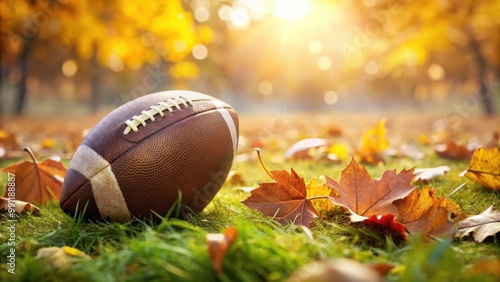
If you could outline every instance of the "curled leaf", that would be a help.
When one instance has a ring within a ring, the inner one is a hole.
[[[293,144],[285,153],[284,160],[288,160],[292,158],[299,159],[307,159],[312,157],[308,153],[309,150],[321,147],[327,147],[331,144],[328,140],[320,138],[308,138],[299,141]]]
[[[418,183],[420,182],[423,183],[427,183],[431,180],[440,176],[446,175],[445,174],[451,170],[448,166],[438,166],[440,167],[428,168],[416,168],[414,171],[415,176],[413,180],[414,181]]]
[[[235,227],[230,226],[225,229],[224,233],[211,234],[207,234],[206,237],[208,245],[208,251],[212,264],[213,269],[218,275],[222,274],[222,266],[223,260],[228,249],[233,245],[237,238],[238,232]]]
[[[462,237],[467,235],[472,232],[474,240],[480,243],[488,236],[492,236],[500,232],[500,211],[493,209],[493,206],[491,206],[482,213],[478,215],[472,216],[462,221],[457,223],[457,236]]]
[[[20,213],[27,212],[33,212],[31,213],[36,214],[40,211],[38,207],[30,203],[18,200],[13,200],[8,198],[2,197],[0,197],[0,212],[8,212],[10,217],[14,217],[13,213],[22,214]]]

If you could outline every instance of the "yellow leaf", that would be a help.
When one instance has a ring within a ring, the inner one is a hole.
[[[307,184],[306,190],[307,198],[322,196],[338,197],[338,193],[334,190],[330,188],[327,184],[318,184],[318,183],[315,177]],[[330,200],[326,199],[318,199],[310,201],[314,208],[319,211],[329,211],[333,210],[335,206]]]
[[[470,179],[485,186],[497,191],[500,191],[500,148],[497,147],[488,149],[480,148],[475,151],[470,161],[469,166],[465,175]]]
[[[331,145],[327,150],[328,154],[333,154],[336,156],[337,160],[339,160],[341,161],[346,159],[348,155],[349,151],[348,147],[346,145],[342,144],[333,144],[335,145]]]
[[[360,150],[357,152],[363,163],[375,164],[383,160],[381,153],[389,148],[389,142],[386,136],[385,120],[381,119],[375,127],[365,131],[362,137],[362,144]]]

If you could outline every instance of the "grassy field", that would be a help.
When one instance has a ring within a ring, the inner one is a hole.
[[[0,281],[135,281],[147,280],[158,281],[283,281],[301,266],[313,261],[331,258],[350,258],[366,264],[385,263],[395,266],[386,277],[386,281],[494,281],[498,278],[481,271],[480,265],[483,261],[500,257],[500,236],[489,237],[482,243],[476,243],[469,237],[421,242],[417,236],[405,242],[391,232],[349,223],[348,215],[339,211],[321,215],[311,226],[311,234],[294,225],[283,226],[240,203],[250,194],[242,191],[240,187],[257,187],[259,182],[272,182],[255,158],[250,152],[248,158],[240,157],[232,169],[240,175],[244,183],[226,183],[214,200],[202,213],[187,220],[165,219],[156,225],[137,220],[124,224],[100,222],[88,223],[69,217],[60,210],[57,203],[42,206],[40,215],[22,214],[15,224],[16,254],[15,275],[8,273],[9,266],[5,263],[12,247],[7,244],[9,222],[0,214]],[[239,151],[251,150],[252,146],[261,145],[264,161],[269,169],[293,169],[308,182],[313,178],[324,184],[326,174],[337,181],[348,160],[339,163],[323,159],[284,161],[283,154],[291,143],[305,137],[325,137],[354,149],[359,144],[361,132],[375,125],[378,119],[376,115],[326,116],[294,116],[290,114],[277,114],[269,117],[243,117],[240,125],[242,140]],[[417,141],[423,135],[432,137],[436,130],[435,117],[410,117],[391,116],[387,118],[388,136],[392,145],[415,142],[425,155],[424,159],[390,158],[386,163],[366,167],[373,178],[378,178],[386,170],[447,165],[452,169],[447,175],[431,181],[428,185],[438,190],[440,195],[447,195],[466,180],[466,186],[451,197],[468,216],[480,213],[493,204],[499,207],[499,193],[457,176],[468,166],[468,161],[452,161],[437,157],[431,145],[423,145]],[[238,228],[238,238],[227,254],[223,266],[223,274],[218,276],[213,272],[207,250],[206,233],[221,233],[228,225]],[[447,132],[459,141],[475,137],[484,142],[499,123],[498,119],[463,119],[458,129],[448,124]],[[92,258],[73,258],[74,262],[63,267],[55,267],[49,261],[35,259],[37,249],[52,246],[71,246],[87,254]],[[334,128],[338,128],[343,134],[332,136],[327,134]],[[7,180],[6,173],[0,175],[0,184],[3,188]],[[0,168],[10,164],[12,160],[0,161]]]

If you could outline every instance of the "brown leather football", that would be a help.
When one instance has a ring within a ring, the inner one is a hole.
[[[181,197],[180,213],[181,217],[202,211],[217,193],[228,175],[237,148],[238,136],[238,116],[231,106],[210,96],[196,92],[179,90],[154,93],[131,101],[114,110],[100,121],[88,134],[73,156],[63,183],[60,204],[61,208],[70,215],[80,214],[86,206],[84,217],[88,219],[102,218],[116,222],[126,222],[135,217],[150,219],[155,218],[154,212],[164,217]]]

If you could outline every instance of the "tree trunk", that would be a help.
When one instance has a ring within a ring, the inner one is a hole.
[[[16,102],[15,107],[15,115],[19,116],[22,115],[25,106],[27,94],[27,88],[28,66],[28,59],[31,45],[30,40],[24,44],[22,52],[20,56],[19,60],[21,71],[21,75],[20,80],[18,84],[17,93],[18,93]]]
[[[480,49],[479,43],[474,36],[470,30],[467,34],[470,48],[475,59],[476,64],[477,68],[477,76],[476,78],[479,85],[479,91],[480,99],[483,105],[483,110],[486,115],[493,115],[495,112],[495,100],[494,93],[488,88],[487,75],[487,64],[485,59]]]
[[[98,48],[97,43],[94,43],[92,56],[91,59],[90,75],[91,79],[91,87],[90,108],[92,112],[92,113],[96,113],[98,111],[99,103],[99,94],[101,90],[100,67],[98,61]]]

